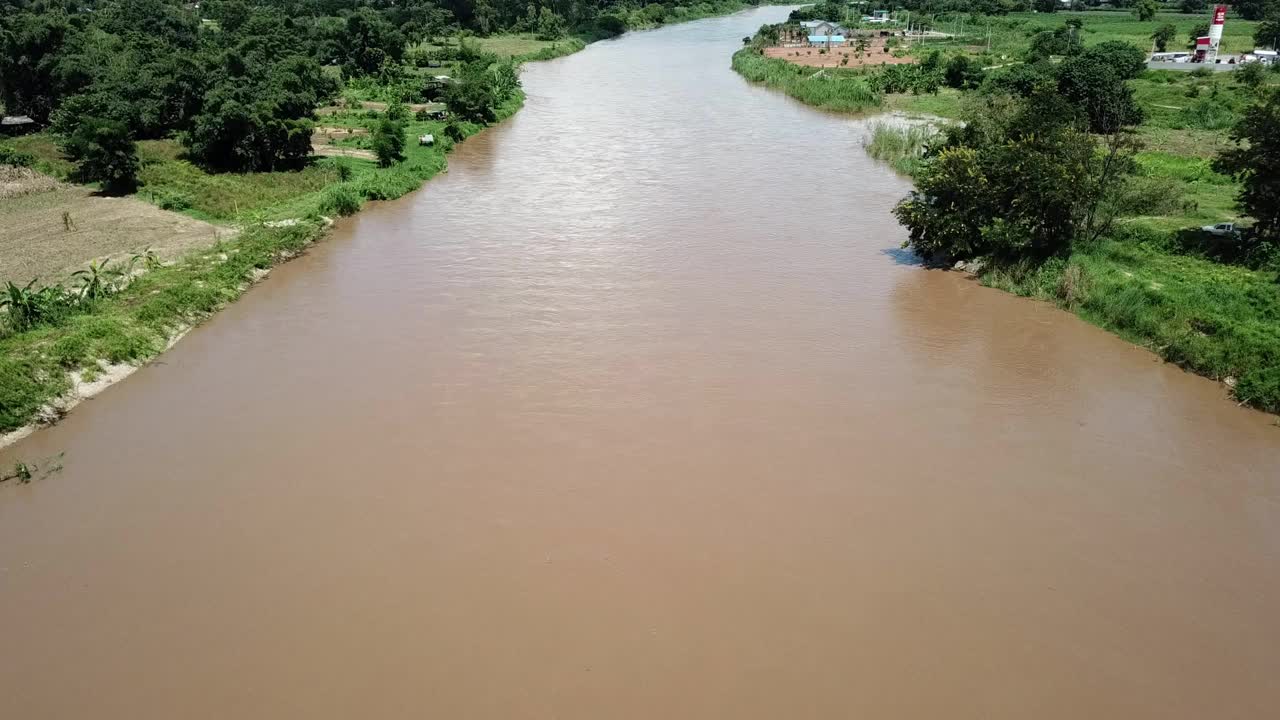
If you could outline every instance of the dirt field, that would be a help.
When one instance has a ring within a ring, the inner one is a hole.
[[[24,182],[0,181],[0,185],[9,193],[0,204],[0,283],[7,281],[24,284],[36,277],[44,284],[61,281],[91,261],[105,257],[120,260],[151,247],[161,258],[167,259],[231,236],[235,231],[160,209],[141,200],[96,196],[91,189],[58,183],[47,176],[32,173]]]
[[[317,126],[314,131],[312,137],[312,148],[315,155],[350,157],[372,160],[378,159],[373,152],[357,148],[338,145],[336,143],[354,137],[369,135],[365,128],[350,128]]]
[[[794,64],[813,67],[847,67],[878,66],[884,64],[911,64],[917,60],[909,56],[900,58],[887,51],[883,40],[876,40],[871,43],[866,51],[859,53],[854,45],[848,45],[844,47],[834,47],[830,49],[814,47],[767,47],[764,52],[767,57],[783,59]],[[842,62],[846,57],[848,62]]]

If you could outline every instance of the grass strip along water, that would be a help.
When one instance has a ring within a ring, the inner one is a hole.
[[[336,106],[321,109],[315,133],[329,138],[325,154],[297,171],[213,173],[189,161],[176,139],[138,141],[140,189],[135,197],[194,218],[235,228],[230,238],[163,263],[149,251],[113,261],[99,259],[64,285],[11,284],[0,324],[0,445],[17,438],[40,423],[56,421],[70,407],[169,347],[185,332],[237,298],[276,264],[296,256],[325,233],[335,217],[356,213],[368,200],[391,200],[414,190],[447,166],[446,157],[455,144],[520,110],[525,96],[516,86],[494,104],[486,121],[465,121],[438,105],[404,105],[386,83],[351,83]],[[467,39],[471,47],[501,63],[551,60],[581,50],[592,40],[610,37],[627,28],[643,28],[730,13],[754,5],[738,0],[727,1],[631,14],[612,33],[543,40],[530,33]],[[71,179],[75,168],[62,153],[58,138],[48,132],[0,141],[0,164],[30,166],[52,177]],[[376,162],[372,137],[380,120],[394,111],[402,114],[396,126],[405,141],[395,163]],[[63,222],[71,229],[76,220],[64,213]],[[429,134],[433,142],[416,142]]]
[[[1280,255],[1269,242],[1238,243],[1203,232],[1200,227],[1239,220],[1247,214],[1237,204],[1242,182],[1219,171],[1214,159],[1234,146],[1229,134],[1255,103],[1280,90],[1280,72],[1257,73],[1260,67],[1246,72],[1139,70],[1124,82],[1142,118],[1122,133],[1136,142],[1131,169],[1117,186],[1114,202],[1123,206],[1105,232],[1075,239],[1037,257],[986,255],[966,264],[985,285],[1054,303],[1186,369],[1225,383],[1239,402],[1280,414]],[[777,45],[778,28],[765,28],[732,58],[732,67],[749,80],[781,90],[793,98],[824,109],[860,113],[895,110],[923,117],[924,124],[896,121],[873,123],[864,146],[869,155],[914,178],[927,169],[930,146],[944,141],[940,131],[958,119],[990,110],[993,97],[1015,95],[1022,86],[1052,81],[1065,62],[1088,48],[1116,42],[1149,49],[1152,30],[1165,23],[1179,27],[1196,25],[1194,16],[1159,16],[1149,22],[1136,22],[1126,13],[1087,13],[986,18],[990,23],[966,21],[978,34],[919,44],[911,50],[916,64],[853,69],[808,67],[764,54],[764,48]],[[1239,22],[1224,47],[1244,48],[1253,25]],[[1048,56],[1036,57],[1036,45],[1063,44]],[[994,27],[994,53],[983,48],[988,26]],[[976,259],[962,252],[933,258],[946,261]],[[948,215],[955,218],[967,207],[961,198]]]

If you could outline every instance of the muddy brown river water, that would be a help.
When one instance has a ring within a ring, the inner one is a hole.
[[[863,156],[864,122],[818,112],[739,79],[727,64],[741,37],[786,11],[767,9],[628,36],[525,71],[528,105],[515,119],[467,142],[424,191],[361,213],[138,374],[0,455],[0,464],[66,452],[64,471],[28,485],[0,485],[0,718],[912,718],[1280,718],[1280,432],[1272,417],[1236,407],[1217,384],[1187,374],[1057,309],[984,288],[956,273],[923,270],[895,249],[904,236],[887,212],[909,184]]]

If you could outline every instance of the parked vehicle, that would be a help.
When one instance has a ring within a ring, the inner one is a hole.
[[[1238,239],[1240,236],[1240,231],[1233,222],[1226,222],[1213,225],[1202,226],[1201,231],[1216,238],[1229,239]]]

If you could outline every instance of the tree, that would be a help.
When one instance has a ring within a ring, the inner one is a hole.
[[[1144,22],[1152,20],[1155,16],[1159,8],[1159,5],[1156,0],[1136,0],[1133,6],[1133,14],[1139,21]]]
[[[78,34],[63,12],[19,13],[10,18],[6,9],[0,15],[0,100],[9,112],[29,115],[38,122],[45,122],[58,105],[63,95],[83,87],[90,78],[80,73],[68,73],[64,64],[69,48],[75,44]]]
[[[1193,50],[1196,46],[1196,42],[1198,38],[1207,36],[1209,29],[1209,23],[1204,22],[1194,25],[1191,29],[1188,36],[1188,47]]]
[[[1118,186],[1133,169],[1134,144],[1121,135],[1103,151],[1064,99],[1051,92],[1041,92],[1028,99],[1012,100],[994,98],[970,114],[964,125],[947,128],[940,142],[930,146],[916,178],[916,189],[894,209],[895,214],[909,232],[907,245],[926,257],[968,258],[986,256],[1000,262],[1037,261],[1068,252],[1074,240],[1096,236],[1105,221],[1104,201],[1115,196]]]
[[[1280,48],[1280,3],[1272,8],[1266,17],[1256,28],[1253,36],[1256,45],[1263,47]]]
[[[495,118],[494,109],[500,99],[496,95],[495,78],[488,68],[488,63],[483,60],[463,65],[458,78],[445,89],[444,100],[450,112],[460,119],[482,123],[492,122]]]
[[[1207,0],[1182,0],[1180,7],[1182,13],[1187,14],[1201,14],[1207,9],[1208,5]]]
[[[1254,235],[1257,242],[1280,243],[1280,91],[1273,89],[1247,109],[1232,131],[1231,136],[1237,145],[1221,153],[1214,163],[1215,170],[1232,176],[1243,185],[1237,199],[1238,207],[1255,220]]]
[[[1240,1],[1231,3],[1233,13],[1238,14],[1244,19],[1249,20],[1261,20],[1268,14],[1268,10],[1274,5],[1275,0],[1238,0]]]
[[[1048,59],[1051,55],[1066,56],[1078,53],[1083,46],[1079,39],[1078,26],[1064,25],[1051,30],[1047,29],[1038,32],[1032,36],[1026,55],[1028,60],[1032,62],[1043,59]]]
[[[1236,82],[1245,87],[1251,90],[1256,91],[1262,88],[1266,81],[1266,71],[1261,62],[1250,62],[1238,67],[1233,76]]]
[[[312,123],[308,115],[299,115],[295,109],[265,93],[257,94],[259,88],[227,80],[215,86],[206,99],[202,112],[194,119],[191,129],[183,135],[183,142],[193,160],[211,171],[265,171],[299,167],[311,153]]]
[[[1164,52],[1167,50],[1168,42],[1176,36],[1177,30],[1175,25],[1171,23],[1164,23],[1158,27],[1150,36],[1154,42],[1157,52]]]
[[[1057,68],[1058,92],[1087,118],[1089,129],[1098,133],[1114,133],[1124,127],[1138,124],[1143,118],[1143,113],[1126,81],[1138,76],[1145,68],[1145,55],[1137,47],[1121,41],[1108,41],[1091,47],[1062,62]]]
[[[944,80],[947,86],[956,89],[967,89],[979,86],[983,79],[983,72],[980,64],[964,54],[956,54],[946,64],[944,74]]]
[[[1034,7],[1037,12],[1046,13],[1056,13],[1059,9],[1060,5],[1059,0],[1033,0]]]
[[[136,145],[127,128],[119,122],[99,118],[87,117],[82,119],[63,145],[63,151],[77,165],[76,174],[79,180],[86,182],[100,182],[104,191],[110,194],[126,194],[136,189],[139,164],[136,153]]]
[[[403,154],[405,143],[404,130],[403,126],[384,114],[372,133],[371,140],[372,148],[378,159],[379,166],[387,167],[403,159]]]
[[[374,9],[365,6],[348,16],[344,35],[345,55],[342,64],[343,75],[349,77],[377,74],[387,62],[399,62],[403,56],[406,40],[402,34]]]
[[[1005,94],[1023,97],[1034,95],[1038,91],[1056,88],[1056,80],[1053,73],[1053,66],[1046,61],[1035,63],[1025,63],[1008,66],[992,71],[988,76],[984,84],[984,90],[994,94]]]
[[[566,32],[563,19],[548,7],[544,6],[539,11],[536,24],[537,37],[541,40],[556,40],[562,38]]]

